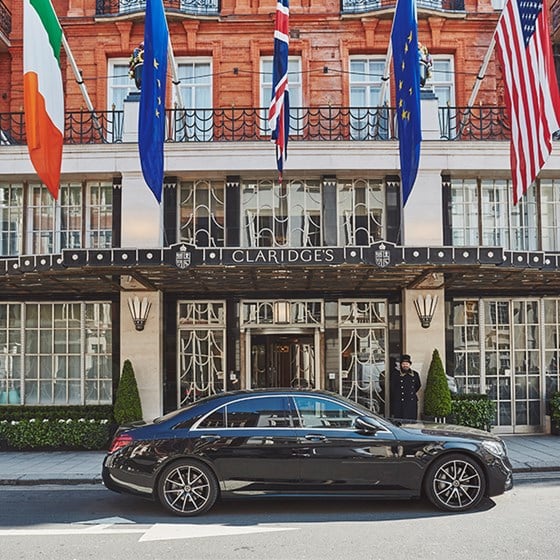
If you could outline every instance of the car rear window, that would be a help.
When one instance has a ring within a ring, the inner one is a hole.
[[[198,426],[200,428],[247,428],[251,427],[274,428],[294,426],[290,415],[287,398],[278,396],[260,396],[258,397],[247,397],[221,407],[212,412],[202,420]]]

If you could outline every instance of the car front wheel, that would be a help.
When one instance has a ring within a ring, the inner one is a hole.
[[[465,455],[451,454],[437,459],[430,468],[425,481],[425,491],[430,502],[438,508],[447,511],[464,511],[475,507],[484,497],[486,486],[486,481],[482,469],[476,461]]]
[[[183,460],[174,463],[165,468],[159,480],[157,492],[159,501],[167,510],[176,515],[183,516],[194,516],[207,512],[214,504],[218,496],[218,484],[215,476],[211,469],[204,465],[194,461]]]

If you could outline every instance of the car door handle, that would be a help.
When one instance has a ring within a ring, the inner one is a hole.
[[[316,442],[321,441],[325,441],[327,440],[326,436],[325,436],[321,434],[309,434],[305,436],[305,440],[310,441]]]
[[[216,434],[202,434],[201,436],[200,434],[200,439],[208,441],[215,441],[221,438],[220,437],[220,436]]]

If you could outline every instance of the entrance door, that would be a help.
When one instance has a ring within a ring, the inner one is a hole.
[[[311,387],[315,386],[315,354],[313,337],[308,335],[251,335],[251,388],[274,387],[288,387],[292,386]]]
[[[537,431],[541,423],[541,339],[539,325],[539,300],[526,300],[484,300],[485,336],[484,342],[485,360],[485,381],[489,396],[497,405],[496,431],[519,433]]]

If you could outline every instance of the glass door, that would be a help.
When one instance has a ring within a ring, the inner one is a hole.
[[[496,427],[507,431],[520,432],[535,431],[541,424],[541,372],[540,368],[541,350],[539,320],[539,302],[535,300],[518,300],[508,301],[490,300],[484,302],[484,335],[485,383],[489,395],[496,403],[497,408]]]
[[[315,387],[315,354],[313,336],[305,335],[255,335],[251,337],[251,388],[274,387]]]

